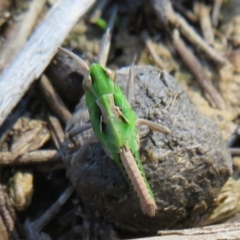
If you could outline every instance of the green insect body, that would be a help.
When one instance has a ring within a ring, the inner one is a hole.
[[[139,119],[131,107],[127,99],[131,98],[132,93],[133,73],[133,65],[130,70],[130,76],[127,88],[127,98],[125,96],[119,87],[112,79],[107,71],[101,66],[106,64],[106,53],[109,48],[109,31],[107,31],[105,37],[103,38],[102,45],[98,60],[102,64],[91,64],[90,70],[85,62],[67,49],[60,48],[61,51],[76,60],[85,77],[83,83],[83,87],[85,91],[86,101],[90,117],[91,124],[87,124],[73,129],[67,132],[67,136],[72,143],[68,148],[74,148],[78,145],[73,137],[92,127],[94,135],[87,139],[80,149],[76,152],[71,164],[75,164],[81,159],[82,155],[90,144],[98,140],[102,145],[106,153],[114,160],[127,182],[136,192],[140,202],[143,212],[151,217],[155,216],[157,208],[153,193],[146,178],[143,167],[141,163],[139,152],[139,141],[137,127],[138,123],[147,125],[153,130],[166,133],[170,133],[169,129],[160,125],[144,119]]]
[[[127,174],[122,164],[120,156],[120,152],[124,149],[131,151],[135,159],[143,177],[149,193],[154,201],[154,196],[145,175],[143,167],[141,163],[139,152],[139,146],[137,124],[137,116],[131,107],[128,101],[118,85],[108,77],[108,75],[102,66],[98,64],[92,64],[90,68],[90,78],[84,80],[83,85],[85,90],[86,102],[89,111],[93,132],[97,136],[105,151],[115,162],[128,183],[131,187],[131,183]]]

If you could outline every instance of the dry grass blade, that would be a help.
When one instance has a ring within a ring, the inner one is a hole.
[[[117,13],[117,7],[114,7],[112,11],[112,13],[108,24],[108,28],[102,39],[100,48],[98,56],[97,62],[104,67],[106,66],[107,61],[110,49],[111,41],[112,30],[114,25],[114,21]]]

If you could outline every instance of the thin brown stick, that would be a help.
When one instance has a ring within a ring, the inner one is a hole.
[[[201,2],[197,5],[199,5],[199,16],[200,24],[203,36],[204,36],[204,38],[209,45],[213,45],[214,41],[214,33],[211,22],[210,17],[210,8],[206,6],[203,2]]]
[[[193,28],[188,25],[188,24],[180,15],[176,14],[175,13],[175,18],[172,19],[172,23],[176,26],[179,26],[179,29],[182,34],[197,48],[201,49],[207,56],[220,65],[227,64],[227,63],[230,64],[228,60],[223,56],[218,53],[215,49],[210,46],[195,32]]]
[[[141,35],[141,36],[147,47],[152,57],[155,62],[161,69],[165,69],[165,65],[163,61],[157,54],[154,48],[151,40],[147,32],[145,31],[143,31]]]
[[[15,165],[33,164],[38,163],[48,162],[52,162],[61,161],[61,159],[59,155],[56,150],[38,150],[40,151],[35,151],[26,153],[23,155],[19,156],[18,154],[14,154],[10,152],[0,152],[0,166]]]
[[[52,116],[48,113],[48,118],[50,126],[50,129],[53,136],[53,131],[55,136],[57,140],[57,141],[54,140],[55,145],[57,149],[61,148],[64,141],[65,135],[62,127],[59,120],[56,117]]]
[[[159,18],[163,23],[164,24],[170,23],[176,28],[178,28],[181,33],[182,34],[197,48],[201,50],[212,60],[220,65],[226,64],[230,64],[228,60],[223,56],[220,54],[213,48],[206,43],[186,21],[186,20],[179,15],[180,14],[175,13],[172,7],[171,2],[167,0],[168,1],[151,0],[152,3]],[[161,3],[162,5],[159,4]]]
[[[222,3],[222,0],[214,0],[214,3],[212,13],[212,23],[215,28],[218,24],[218,19]]]
[[[42,75],[41,79],[40,80],[40,89],[42,94],[48,105],[54,113],[62,122],[66,124],[66,123],[72,116],[72,115],[63,102],[59,96],[55,91],[46,75]]]
[[[225,107],[224,101],[221,96],[217,91],[210,81],[210,79],[209,81],[205,75],[204,75],[202,67],[200,63],[196,57],[193,54],[186,46],[184,42],[181,39],[176,29],[173,34],[173,43],[177,51],[181,57],[183,61],[189,69],[193,75],[198,81],[204,92],[207,96],[210,102],[213,106],[215,106],[220,109],[224,109]]]
[[[120,153],[120,157],[125,170],[139,198],[143,212],[151,217],[154,217],[156,213],[157,208],[156,204],[154,200],[150,194],[145,181],[140,171],[132,153],[128,150],[123,149]]]
[[[58,153],[61,157],[62,161],[64,159],[64,155],[62,151],[63,144],[65,136],[65,135],[59,120],[56,117],[52,116],[48,113],[48,117],[50,129],[51,135],[53,139],[55,145],[58,151]]]
[[[183,6],[178,0],[176,0],[172,2],[173,6],[182,14],[191,21],[193,22],[197,22],[198,18],[196,14]]]
[[[91,6],[96,0],[60,0],[52,9],[44,20],[31,37],[15,60],[2,74],[0,78],[0,87],[1,91],[0,98],[0,126],[28,89],[34,80],[38,78],[49,63],[60,45],[66,37],[71,29],[79,19]]]

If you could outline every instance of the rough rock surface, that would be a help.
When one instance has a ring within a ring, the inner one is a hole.
[[[70,162],[75,152],[66,148],[66,156],[65,163],[69,178],[79,193],[85,207],[89,209],[97,216],[125,231],[153,233],[161,229],[183,228],[197,226],[210,212],[213,207],[213,201],[232,172],[232,162],[221,136],[220,131],[213,120],[202,115],[193,104],[187,95],[170,75],[151,67],[135,67],[134,96],[131,104],[139,117],[155,121],[167,126],[172,132],[168,135],[151,131],[145,126],[138,127],[141,142],[140,153],[145,172],[151,187],[154,193],[158,209],[156,216],[152,218],[143,214],[138,200],[134,192],[130,190],[114,162],[107,156],[99,143],[92,144],[76,166],[71,166]],[[73,118],[68,124],[67,130],[78,125],[82,125],[88,121],[88,114],[82,99]],[[118,70],[117,81],[121,87],[125,89],[129,69]],[[77,137],[81,145],[91,133],[88,131]],[[70,143],[66,140],[66,146]]]

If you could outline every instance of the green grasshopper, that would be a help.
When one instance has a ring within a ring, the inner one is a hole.
[[[68,135],[69,138],[74,144],[73,137],[74,136],[92,127],[95,136],[90,137],[80,150],[73,161],[74,164],[79,160],[89,144],[96,141],[100,141],[107,155],[114,160],[119,169],[129,185],[130,187],[132,185],[138,195],[143,212],[151,217],[155,216],[157,208],[152,191],[147,180],[140,158],[139,151],[139,140],[137,126],[140,124],[148,125],[151,129],[166,133],[171,132],[166,128],[153,122],[143,119],[139,119],[134,111],[131,107],[129,101],[131,98],[132,91],[131,87],[133,82],[133,65],[130,70],[130,76],[128,84],[128,94],[127,92],[128,100],[121,90],[119,86],[115,83],[113,75],[101,65],[94,62],[89,69],[85,62],[76,55],[65,49],[60,49],[64,52],[76,60],[82,66],[86,69],[86,75],[83,81],[83,87],[85,91],[86,103],[89,112],[91,124],[72,130]]]

